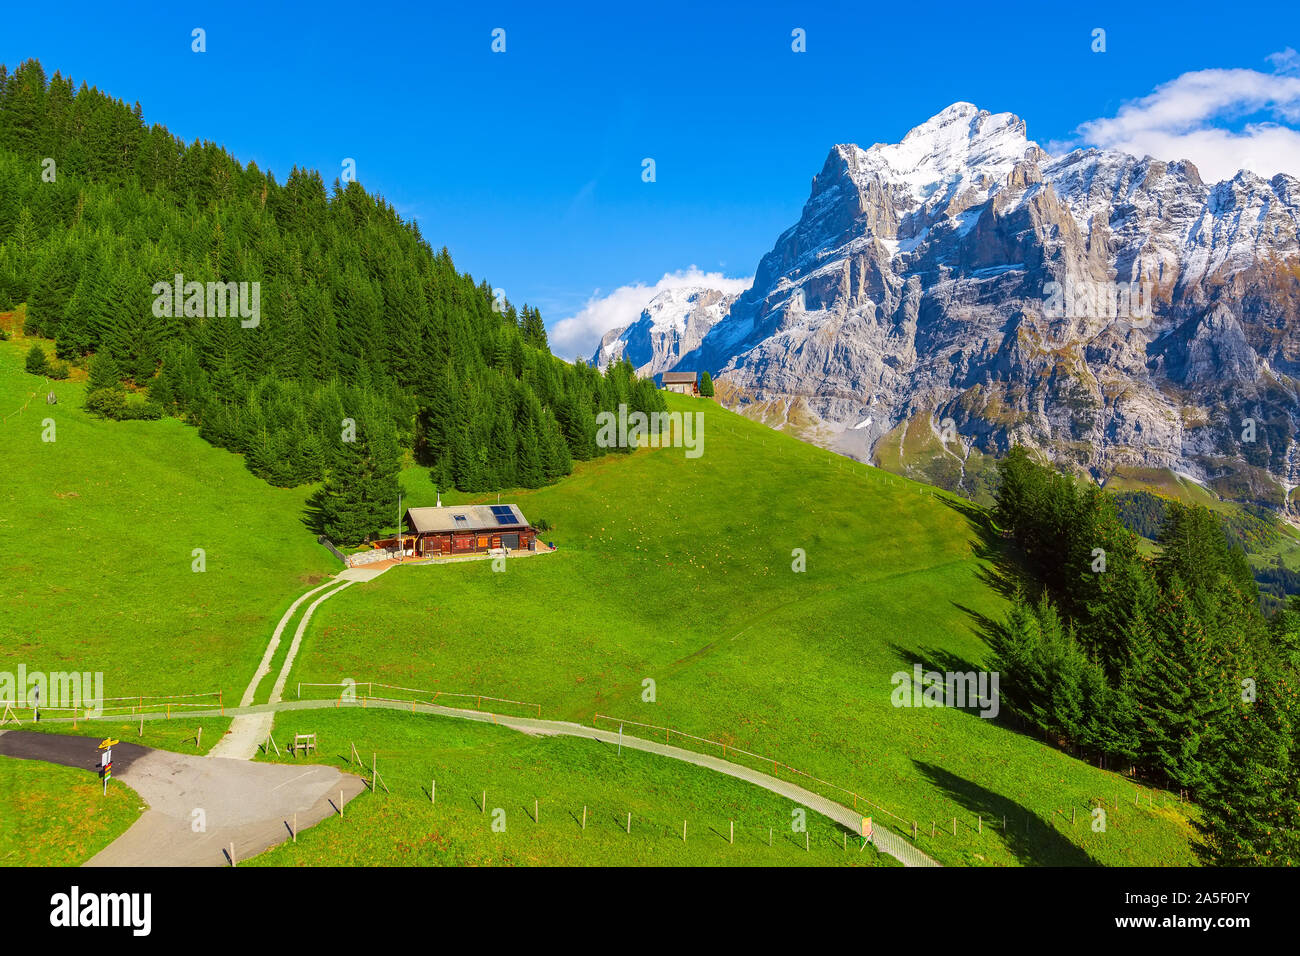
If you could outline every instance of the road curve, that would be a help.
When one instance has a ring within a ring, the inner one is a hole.
[[[140,795],[149,807],[126,832],[84,865],[89,866],[229,866],[229,851],[233,843],[236,863],[290,839],[294,814],[301,831],[337,813],[341,794],[343,806],[366,788],[363,779],[322,764],[304,765],[257,763],[187,755],[120,742],[113,746],[113,776]],[[94,771],[99,765],[98,742],[95,738],[23,731],[0,731],[0,756],[43,761]]]

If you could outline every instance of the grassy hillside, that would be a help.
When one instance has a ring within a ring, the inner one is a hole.
[[[1222,500],[1215,494],[1203,486],[1167,469],[1123,467],[1117,469],[1107,479],[1104,486],[1107,491],[1116,492],[1145,490],[1167,497],[1186,505],[1201,505],[1217,511],[1231,512],[1235,506]]]
[[[708,770],[632,750],[567,738],[534,738],[504,728],[437,717],[354,711],[285,712],[277,723],[277,736],[287,740],[296,732],[317,732],[321,761],[345,769],[352,742],[368,764],[374,752],[389,793],[364,794],[347,806],[344,819],[332,818],[303,833],[296,844],[285,844],[249,862],[256,865],[701,865],[898,865],[848,836],[846,852],[845,830],[808,811],[807,834],[791,832],[793,804],[764,790]],[[430,801],[431,782],[436,780],[436,803]],[[504,831],[493,831],[494,819],[504,822]],[[587,807],[587,829],[582,828],[583,806]],[[487,812],[480,809],[485,790]]]
[[[678,449],[649,450],[586,464],[558,486],[501,498],[518,501],[527,517],[551,522],[557,553],[510,562],[502,574],[486,562],[398,568],[321,606],[310,628],[290,681],[380,680],[412,688],[485,694],[541,703],[543,716],[589,721],[598,713],[674,728],[774,757],[862,794],[903,819],[922,825],[921,847],[949,863],[1190,863],[1187,824],[1175,810],[1133,805],[1133,787],[988,719],[955,709],[895,708],[890,675],[919,663],[941,671],[978,671],[988,651],[976,632],[982,616],[1001,614],[1002,604],[963,506],[918,485],[800,443],[702,400],[671,396],[671,408],[704,413],[704,456],[690,460]],[[1099,799],[1112,804],[1107,832],[1095,834],[1086,824],[1088,807]],[[406,475],[411,505],[432,503],[432,489],[418,472]],[[796,548],[806,553],[806,571],[792,570]],[[1006,816],[1009,830],[997,834],[986,823]]]
[[[83,863],[127,830],[139,816],[142,806],[139,795],[119,782],[111,781],[106,796],[95,773],[36,761],[0,757],[0,866],[76,866]]]
[[[921,415],[902,423],[881,437],[874,450],[873,461],[880,468],[895,474],[959,493],[984,506],[993,504],[992,485],[995,475],[995,459],[973,448],[967,453],[960,441],[952,441],[946,447],[935,433],[929,415]]]
[[[107,422],[80,410],[84,385],[74,380],[49,383],[24,371],[23,360],[32,340],[0,342],[0,575],[0,670],[103,671],[105,696],[225,690],[226,700],[237,699],[252,673],[276,619],[299,592],[338,566],[300,523],[307,489],[275,490],[246,471],[239,457],[210,446],[179,421]],[[197,574],[192,568],[196,547],[206,553],[206,571]],[[53,420],[55,442],[42,441],[46,418]],[[50,389],[58,396],[56,406],[44,403]]]
[[[501,574],[487,562],[399,568],[328,601],[317,611],[290,682],[353,679],[537,701],[546,717],[591,721],[597,712],[686,731],[770,756],[863,794],[882,809],[921,826],[921,847],[948,863],[1182,863],[1190,861],[1187,824],[1175,808],[1133,806],[1131,786],[999,724],[959,710],[894,708],[890,675],[919,663],[937,670],[976,671],[986,657],[979,622],[1002,612],[995,571],[976,555],[984,546],[957,499],[796,441],[702,400],[672,397],[673,409],[704,414],[704,455],[691,460],[679,449],[645,450],[580,464],[572,477],[546,489],[511,495],[531,519],[551,522],[558,552],[510,562]],[[0,599],[0,668],[103,670],[107,695],[224,689],[229,702],[242,691],[281,612],[333,566],[300,522],[307,489],[273,490],[177,421],[108,423],[81,412],[79,382],[54,383],[58,405],[40,402],[49,385],[21,370],[27,341],[0,342],[0,452],[9,464],[0,519],[0,570],[12,584]],[[409,504],[432,504],[435,493],[425,470],[403,474]],[[1090,802],[1117,800],[1104,834],[1085,826]],[[55,419],[57,442],[40,441],[44,417]],[[207,550],[205,573],[190,570],[196,546]]]

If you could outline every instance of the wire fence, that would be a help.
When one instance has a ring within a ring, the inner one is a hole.
[[[20,706],[0,701],[0,714],[11,713],[16,721],[24,715],[30,715],[30,719],[35,720],[38,712],[42,714],[66,714],[75,719],[95,719],[111,717],[140,716],[146,713],[163,712],[169,719],[173,711],[219,709],[224,716],[224,700],[223,691],[192,694],[151,695],[138,695],[93,700],[82,698],[71,706],[39,704],[27,700]]]
[[[746,757],[762,765],[764,772],[770,767],[774,777],[780,778],[782,768],[790,776],[852,798],[854,810],[859,810],[864,806],[873,808],[905,825],[910,825],[908,821],[851,790],[821,779],[771,757],[760,755],[722,742],[701,737],[663,726],[652,725],[596,714],[593,721],[605,720],[623,727],[628,726],[664,732],[664,743],[672,743],[673,738],[685,742],[692,742],[719,748],[724,759],[734,756]]]
[[[297,692],[298,699],[303,699],[303,689],[324,688],[340,688],[352,691],[352,695],[342,694],[337,697],[330,695],[323,699],[335,699],[341,702],[354,703],[363,706],[370,700],[386,702],[453,706],[452,701],[474,701],[474,710],[482,710],[484,701],[494,705],[506,705],[524,710],[528,716],[541,718],[541,704],[501,698],[483,694],[457,693],[433,690],[410,688],[370,681],[358,682],[322,683],[299,682]],[[375,688],[415,696],[395,697],[374,694]],[[360,692],[364,686],[365,694]]]
[[[41,390],[39,389],[29,395],[22,406],[7,414],[0,418],[0,422],[6,422],[11,418],[20,414],[28,408],[32,400],[35,399]],[[51,382],[49,378],[45,377],[42,384],[42,388],[48,388]]]

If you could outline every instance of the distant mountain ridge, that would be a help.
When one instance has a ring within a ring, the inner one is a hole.
[[[677,365],[682,356],[697,348],[707,334],[728,312],[738,295],[703,286],[688,286],[664,290],[654,296],[634,323],[605,333],[590,363],[603,371],[611,362],[627,358],[642,376],[656,375]]]
[[[1027,137],[1023,119],[957,102],[908,133],[899,144],[833,146],[798,220],[760,261],[753,284],[675,367],[713,371],[732,406],[798,411],[812,440],[868,460],[882,441],[912,427],[947,435],[947,451],[960,459],[978,451],[997,455],[1018,442],[1040,448],[1060,464],[1103,478],[1118,467],[1169,468],[1231,495],[1280,504],[1300,481],[1298,376],[1300,372],[1300,181],[1285,174],[1266,179],[1245,170],[1225,182],[1205,184],[1191,161],[1166,162],[1086,148],[1055,158]]]

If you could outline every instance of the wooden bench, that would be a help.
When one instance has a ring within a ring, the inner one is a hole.
[[[296,734],[293,742],[291,746],[291,750],[295,757],[300,749],[305,753],[312,753],[316,752],[317,746],[315,733],[309,734]]]

